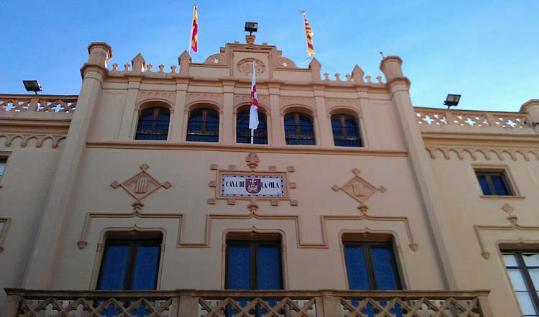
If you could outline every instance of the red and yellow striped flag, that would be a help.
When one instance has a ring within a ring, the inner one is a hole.
[[[315,54],[314,49],[313,38],[314,32],[313,34],[312,29],[308,20],[307,20],[305,12],[303,12],[304,22],[306,35],[307,45],[307,52],[308,56],[312,56]]]
[[[193,13],[192,29],[191,32],[191,43],[190,48],[191,48],[193,52],[197,52],[198,46],[198,18],[197,7],[195,3]]]

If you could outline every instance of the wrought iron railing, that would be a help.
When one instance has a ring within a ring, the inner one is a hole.
[[[248,317],[262,316],[283,317],[372,317],[376,316],[393,317],[415,316],[420,317],[438,316],[443,317],[492,317],[487,300],[488,291],[341,291],[192,291],[188,290],[164,291],[49,291],[14,289],[5,289],[13,306],[12,313],[4,317],[46,317],[61,316],[80,317],[97,316],[118,317],[122,316],[153,317],[219,317],[223,316]]]

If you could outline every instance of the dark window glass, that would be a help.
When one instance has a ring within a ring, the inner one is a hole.
[[[279,241],[228,241],[227,245],[226,289],[282,289],[281,245]]]
[[[209,109],[203,108],[205,109],[196,109],[190,112],[189,116],[186,141],[213,142],[219,142],[219,114],[216,110]]]
[[[513,195],[506,177],[505,173],[502,171],[476,171],[476,175],[484,195],[488,195],[507,196]]]
[[[251,143],[250,139],[251,135],[251,131],[249,128],[249,118],[250,110],[249,109],[245,110],[242,110],[237,113],[236,136],[236,143]],[[259,123],[258,128],[254,132],[253,144],[268,144],[267,131],[266,115],[262,112],[258,110],[258,115]]]
[[[97,289],[102,290],[150,290],[156,288],[161,246],[161,240],[111,240],[107,241],[99,278]]]
[[[0,178],[4,175],[6,164],[7,166],[7,158],[3,157],[0,157]]]
[[[286,143],[290,145],[315,145],[315,140],[314,131],[312,119],[308,116],[302,113],[297,112],[293,112],[285,115],[284,119]]]
[[[353,116],[345,114],[334,114],[331,118],[333,135],[334,139],[334,143],[336,146],[361,147],[362,145],[359,129],[357,121]]]
[[[140,112],[140,116],[138,121],[137,130],[135,137],[136,140],[167,140],[168,134],[169,125],[170,117],[170,112],[168,109],[161,107],[154,107],[145,109]]]
[[[390,243],[374,243],[344,242],[344,252],[350,290],[396,290],[401,289],[401,287],[392,247]]]
[[[528,316],[539,317],[539,252],[521,251],[506,251],[502,253],[507,272],[520,307],[523,316]]]

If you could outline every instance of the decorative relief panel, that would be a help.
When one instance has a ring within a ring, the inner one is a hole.
[[[137,99],[137,103],[139,103],[145,100],[154,99],[163,99],[167,101],[172,105],[176,104],[175,103],[176,93],[175,91],[159,91],[141,90],[138,94]]]
[[[485,259],[489,259],[491,253],[487,249],[483,240],[482,232],[486,231],[507,232],[515,231],[522,232],[532,232],[539,233],[539,226],[532,226],[520,225],[518,222],[518,217],[515,213],[514,209],[510,204],[505,203],[500,209],[507,214],[506,220],[509,222],[509,225],[504,226],[496,225],[474,225],[474,230],[481,252],[481,256]],[[522,234],[519,232],[518,238],[519,242],[523,242]]]
[[[205,61],[204,64],[219,65],[225,64],[224,54],[222,53],[217,53],[219,54],[214,54],[209,56]]]
[[[367,208],[366,203],[369,198],[377,192],[385,192],[385,188],[381,186],[380,187],[376,187],[361,177],[360,176],[360,171],[357,169],[353,169],[352,172],[355,175],[347,182],[341,186],[334,185],[332,188],[335,192],[342,191],[350,197],[355,200],[359,203],[358,209],[364,213],[367,213]]]
[[[24,134],[0,133],[0,141],[4,140],[4,147],[10,147],[18,143],[21,148],[25,148],[29,144],[31,144],[31,142],[35,142],[35,146],[40,149],[47,141],[50,142],[52,148],[57,148],[60,144],[66,137],[65,135],[59,135],[37,134]]]
[[[250,95],[246,94],[235,94],[234,97],[234,105],[245,104],[250,104],[251,100],[251,99]],[[269,105],[269,96],[265,95],[258,95],[258,99],[261,104],[270,106]]]
[[[475,161],[479,159],[490,160],[495,159],[503,161],[508,158],[513,161],[522,160],[528,161],[533,160],[539,160],[539,149],[511,148],[480,147],[468,146],[436,145],[428,145],[426,149],[432,159],[442,158],[447,160],[451,159],[451,152],[457,159],[462,160],[467,158]]]
[[[252,76],[252,64],[254,60],[255,62],[256,74],[259,75],[263,74],[265,72],[266,68],[265,64],[261,61],[257,59],[251,58],[247,58],[240,60],[237,64],[237,69],[241,74],[249,76]]]
[[[294,167],[288,167],[286,171],[277,171],[276,166],[270,166],[267,171],[257,171],[259,159],[256,153],[252,152],[247,155],[245,160],[250,170],[237,170],[235,165],[231,165],[226,169],[218,169],[217,164],[211,164],[210,169],[216,171],[216,181],[209,181],[209,187],[215,188],[215,194],[214,198],[207,199],[209,204],[215,204],[217,200],[227,200],[228,204],[232,205],[236,204],[236,200],[246,200],[250,201],[248,208],[252,213],[258,209],[257,201],[270,201],[272,206],[277,206],[280,201],[289,201],[291,206],[297,206],[297,201],[290,198],[289,193],[289,189],[296,189],[296,184],[288,181],[288,174],[294,171]]]
[[[351,98],[325,98],[325,103],[328,109],[329,108],[330,108],[338,106],[346,106],[353,107],[359,109],[359,103],[360,105],[359,99]]]
[[[199,93],[191,92],[187,94],[187,104],[192,104],[198,102],[202,103],[207,102],[212,102],[218,105],[222,105],[223,103],[223,95],[219,93]]]
[[[297,105],[299,106],[304,105],[309,106],[314,108],[315,104],[315,102],[314,98],[310,97],[298,96],[280,96],[279,100],[280,102],[281,108],[284,107],[291,105]]]
[[[125,190],[128,194],[132,196],[135,200],[132,205],[135,210],[140,210],[144,206],[141,201],[161,188],[168,189],[172,186],[168,181],[162,183],[157,180],[145,171],[150,168],[147,164],[143,164],[139,167],[141,171],[132,177],[126,180],[121,183],[115,181],[111,183],[111,187],[115,189],[119,187]]]

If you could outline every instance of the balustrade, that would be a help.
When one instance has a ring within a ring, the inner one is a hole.
[[[222,316],[253,317],[263,316],[282,317],[370,317],[374,316],[395,317],[413,316],[422,317],[440,316],[451,317],[491,317],[491,312],[487,302],[488,291],[453,292],[441,291],[266,291],[193,291],[187,290],[163,291],[45,291],[14,289],[6,289],[6,293],[13,299],[14,313],[10,317],[54,317],[58,316],[80,317],[97,316],[118,317],[122,316],[153,317],[218,317]]]
[[[34,95],[36,96],[28,95],[0,95],[0,112],[45,112],[68,113],[73,113],[76,109],[76,105],[78,96],[74,95]]]
[[[498,127],[506,129],[522,129],[530,127],[529,123],[530,121],[527,114],[523,113],[495,112],[468,111],[464,110],[449,110],[429,108],[415,108],[417,123],[422,126],[457,126],[478,128],[491,127]]]

